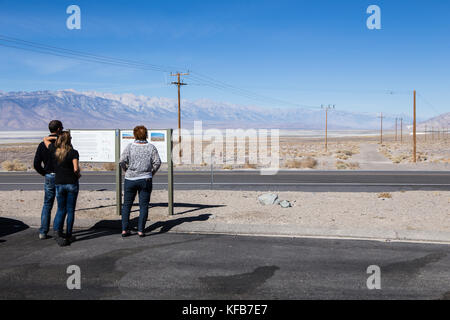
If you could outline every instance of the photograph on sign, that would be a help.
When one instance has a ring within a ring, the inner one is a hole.
[[[72,142],[73,147],[79,152],[80,158],[80,162],[115,162],[115,130],[71,130]]]
[[[162,163],[167,163],[167,134],[166,130],[148,130],[148,134],[149,136],[148,141],[155,146],[159,154]],[[121,130],[120,135],[120,149],[122,154],[126,147],[126,146],[135,141],[133,133],[133,130]]]

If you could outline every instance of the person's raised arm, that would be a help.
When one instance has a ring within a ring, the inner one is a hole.
[[[44,137],[43,141],[45,145],[46,148],[48,148],[51,143],[56,141],[57,137],[51,136],[47,136],[49,137]]]

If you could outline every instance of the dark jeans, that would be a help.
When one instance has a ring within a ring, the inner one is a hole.
[[[56,215],[54,221],[54,230],[57,232],[63,232],[64,222],[67,214],[67,232],[66,230],[67,236],[71,236],[74,222],[75,210],[79,189],[79,186],[77,182],[77,184],[72,184],[56,185],[56,195],[58,207]]]
[[[41,214],[41,226],[39,230],[40,234],[47,234],[49,230],[50,226],[51,213],[53,206],[55,198],[56,193],[55,186],[55,175],[47,174],[45,177],[45,182],[44,189],[45,191],[44,202]]]
[[[139,202],[140,212],[138,226],[138,232],[144,232],[145,226],[148,217],[148,213],[151,191],[152,193],[152,179],[148,179],[132,180],[125,179],[124,186],[124,201],[122,209],[122,231],[129,231],[129,222],[130,212],[135,199],[137,192],[139,195]]]

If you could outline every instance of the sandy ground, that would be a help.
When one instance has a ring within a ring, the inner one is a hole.
[[[297,137],[280,137],[280,169],[326,170],[450,170],[450,137],[442,136],[438,139],[419,137],[417,146],[418,164],[412,163],[412,141],[410,137],[404,137],[403,142],[395,141],[395,137],[391,135],[385,135],[382,146],[379,142],[379,137],[358,137],[330,138],[328,142],[328,148],[326,152],[323,139],[316,139]],[[0,171],[9,171],[5,166],[5,162],[17,159],[22,163],[25,170],[33,171],[32,164],[37,144],[25,143],[20,145],[12,144],[0,144]],[[214,161],[214,170],[258,169],[263,166],[250,163],[244,164],[235,164],[233,158],[242,149],[236,146],[234,155],[217,152],[217,156]],[[202,163],[192,164],[180,164],[175,158],[175,170],[210,170],[210,159],[208,155]],[[94,163],[82,163],[82,171],[113,171],[113,164]],[[256,141],[247,141],[246,157],[248,157],[250,147],[256,145]],[[210,142],[203,142],[203,150],[208,150],[212,147]],[[194,148],[190,148],[191,159],[194,159]],[[166,170],[166,165],[162,165],[162,170]],[[177,146],[175,145],[174,153],[176,154]]]
[[[439,232],[450,232],[450,191],[412,191],[391,193],[392,198],[384,199],[375,193],[333,193],[287,192],[278,193],[280,199],[294,201],[294,207],[284,209],[277,205],[263,206],[257,202],[257,196],[262,193],[252,191],[177,191],[175,197],[176,207],[174,216],[167,216],[167,191],[153,191],[149,219],[154,222],[210,214],[209,221],[220,223],[276,225],[297,225],[301,227],[343,229],[366,229],[413,230]],[[43,191],[1,191],[0,196],[0,216],[17,217],[40,217],[43,195]],[[115,214],[115,193],[110,191],[96,192],[81,191],[77,207],[76,217],[102,220],[119,219]],[[139,209],[136,205],[133,209],[132,217],[137,216]]]

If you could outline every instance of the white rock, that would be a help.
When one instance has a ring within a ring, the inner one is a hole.
[[[278,203],[279,202],[277,194],[269,193],[261,195],[258,198],[259,203],[262,205],[273,205]]]
[[[282,208],[287,208],[292,207],[292,205],[289,201],[285,200],[284,200],[279,203]]]

